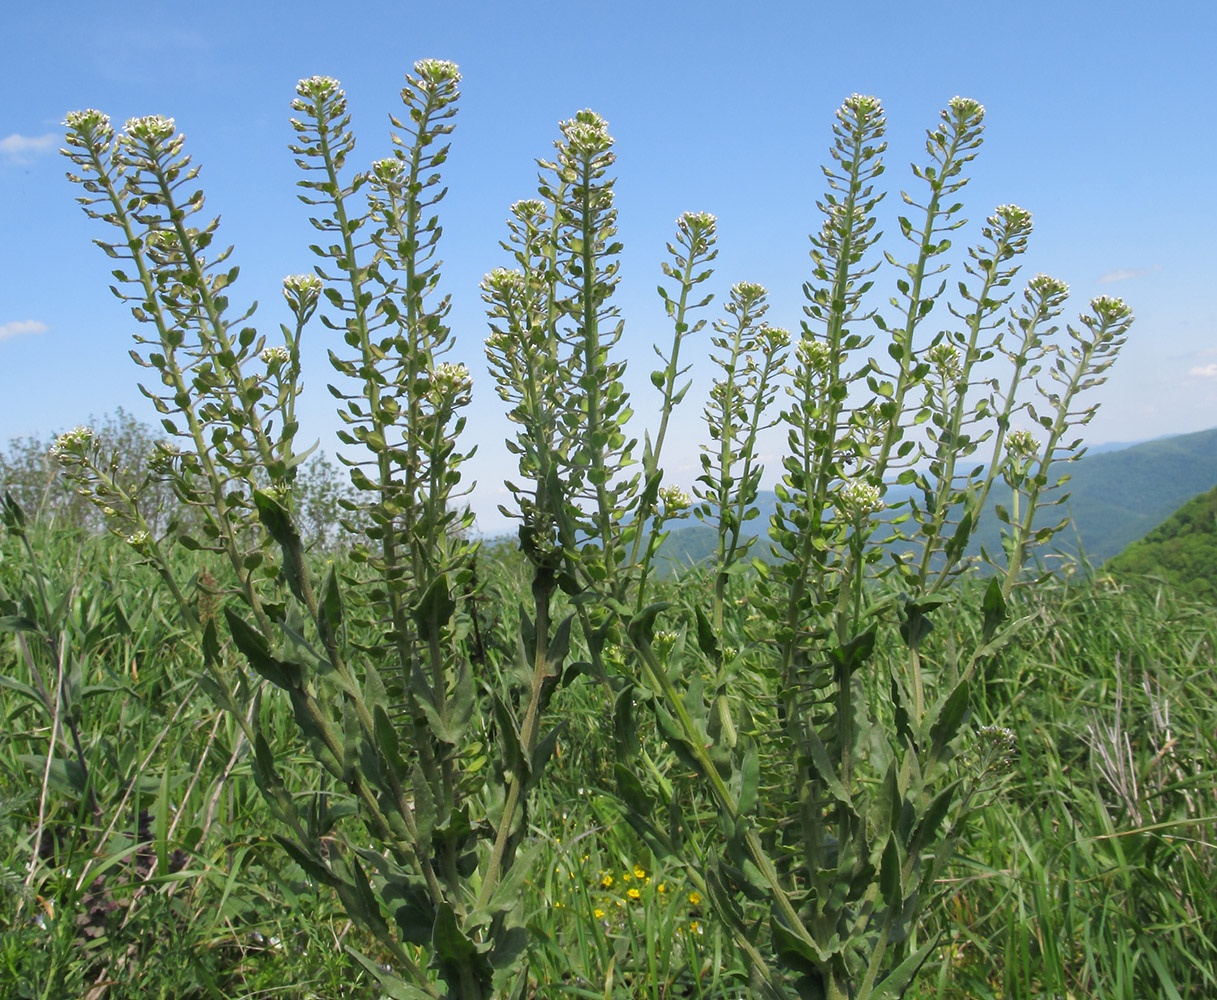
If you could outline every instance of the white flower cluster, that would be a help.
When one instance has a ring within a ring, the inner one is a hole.
[[[796,346],[796,359],[803,368],[816,373],[822,373],[827,371],[830,363],[830,352],[826,345],[821,341],[807,337],[802,337]]]
[[[707,240],[713,238],[716,233],[717,217],[709,212],[695,212],[689,211],[682,214],[676,221],[677,226],[681,233],[693,236],[698,236]]]
[[[933,347],[928,351],[927,358],[941,377],[950,380],[957,378],[961,372],[960,353],[955,346],[943,341]]]
[[[674,631],[664,630],[656,630],[652,639],[652,644],[659,656],[666,657],[672,650],[680,637],[680,633]]]
[[[1008,454],[1018,459],[1022,459],[1034,457],[1038,453],[1039,443],[1029,430],[1022,429],[1010,431],[1005,443],[1005,447]]]
[[[1017,736],[1010,728],[988,725],[979,727],[976,736],[976,744],[977,755],[987,758],[990,762],[990,767],[996,770],[1007,770],[1013,765],[1017,750]]]
[[[772,327],[766,325],[760,329],[759,334],[766,344],[767,350],[771,353],[787,347],[790,342],[791,336],[788,331],[780,327]]]
[[[397,157],[386,157],[373,161],[371,171],[376,180],[385,186],[398,182],[403,170],[403,163]]]
[[[692,504],[692,499],[688,493],[675,486],[666,486],[659,489],[659,498],[663,502],[667,516],[677,515],[687,510]]]
[[[845,482],[841,489],[841,496],[845,503],[852,511],[862,515],[876,513],[884,509],[885,504],[881,497],[879,488],[862,480],[852,479]]]
[[[66,457],[77,453],[91,444],[95,436],[93,429],[86,426],[78,426],[59,435],[49,449],[50,456],[56,460],[62,460]]]
[[[334,77],[315,75],[309,78],[300,80],[297,85],[296,92],[300,97],[326,97],[343,94],[339,82]],[[294,107],[296,102],[292,102]]]
[[[1045,298],[1063,298],[1069,295],[1069,285],[1061,280],[1045,274],[1040,273],[1029,281],[1028,286],[1030,291]]]
[[[298,317],[303,313],[311,311],[315,306],[319,298],[322,287],[321,279],[314,274],[299,274],[286,276],[282,283],[284,297],[288,305]]]
[[[586,109],[577,113],[575,117],[560,123],[560,129],[573,154],[595,154],[603,152],[613,145],[614,141],[609,134],[606,120],[594,111]]]
[[[469,392],[472,386],[472,378],[466,365],[462,363],[454,363],[442,362],[431,371],[429,394],[435,402],[458,401]]]
[[[322,104],[333,98],[334,104],[330,111],[340,114],[345,110],[345,94],[337,80],[327,76],[315,76],[299,81],[296,88],[297,98],[292,101],[291,107],[294,111],[310,113],[310,108],[317,104]],[[294,129],[299,132],[307,131],[310,126],[294,118],[289,120]]]
[[[767,289],[762,285],[751,282],[739,282],[731,287],[731,297],[738,300],[745,305],[750,305],[763,298],[767,295]]]
[[[510,206],[511,213],[525,222],[534,222],[544,218],[546,214],[545,204],[538,199],[519,199]]]
[[[134,548],[141,549],[148,544],[149,538],[147,531],[140,530],[126,537],[126,542]]]
[[[844,101],[844,107],[858,115],[871,115],[881,111],[881,100],[874,96],[855,93]]]
[[[965,119],[976,117],[984,118],[985,112],[985,106],[974,99],[961,97],[957,95],[950,100],[949,107],[958,117]]]
[[[135,117],[127,120],[124,130],[128,140],[142,142],[163,142],[173,137],[175,130],[175,119],[157,115]]]
[[[506,268],[497,268],[484,276],[480,286],[485,293],[503,295],[511,293],[519,294],[524,290],[525,280],[522,271]]]
[[[1130,320],[1132,316],[1132,309],[1120,298],[1103,295],[1091,300],[1090,305],[1093,311],[1105,322],[1122,322]]]
[[[97,109],[86,109],[78,111],[69,112],[62,123],[74,132],[83,132],[98,131],[104,133],[111,133],[110,117]]]
[[[433,84],[445,82],[460,82],[461,76],[457,64],[451,61],[435,59],[424,59],[414,63],[414,71],[422,79]]]
[[[321,289],[321,279],[314,274],[297,274],[284,277],[282,282],[285,294],[290,293],[300,297],[308,295],[317,295]]]
[[[290,356],[288,349],[282,346],[275,346],[263,350],[260,354],[261,360],[272,370],[285,363],[289,360]]]
[[[998,206],[988,221],[992,226],[1002,226],[1008,230],[1023,233],[1029,233],[1032,227],[1032,213],[1016,205],[1010,204],[1003,204]]]

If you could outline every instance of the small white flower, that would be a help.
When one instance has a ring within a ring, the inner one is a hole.
[[[927,358],[935,368],[940,377],[950,380],[957,378],[961,372],[960,353],[955,346],[943,341],[931,348],[927,354]]]
[[[881,100],[875,96],[853,93],[844,103],[844,107],[858,114],[873,114],[881,111]]]
[[[124,129],[128,140],[146,142],[162,142],[172,138],[175,130],[175,119],[157,115],[150,115],[128,119]]]
[[[288,349],[282,346],[275,346],[263,350],[260,354],[261,360],[270,368],[275,368],[289,360],[290,356]]]
[[[609,134],[606,120],[594,111],[586,109],[577,113],[575,117],[560,123],[560,129],[573,154],[588,153],[594,154],[606,151],[615,142]]]
[[[434,402],[441,403],[445,401],[458,400],[467,394],[472,386],[472,379],[466,365],[462,363],[455,364],[444,362],[436,366],[431,373],[430,380],[429,394]]]
[[[487,293],[503,295],[509,293],[519,293],[523,291],[525,286],[525,279],[522,271],[506,268],[497,268],[484,276],[481,285],[482,290]]]
[[[860,479],[852,479],[845,482],[841,489],[841,497],[848,507],[858,514],[863,515],[876,513],[884,509],[885,504],[880,495],[880,490],[875,486]]]
[[[1028,286],[1030,291],[1045,298],[1053,299],[1066,297],[1069,293],[1069,285],[1061,280],[1045,274],[1040,273],[1030,280]]]
[[[92,428],[85,426],[78,426],[59,435],[49,449],[50,456],[60,461],[65,457],[89,446],[93,441],[95,434]]]
[[[461,76],[457,64],[451,61],[435,59],[424,59],[414,63],[414,71],[421,78],[431,83],[452,82],[460,82]]]
[[[989,221],[993,225],[1003,224],[1007,228],[1012,230],[1029,231],[1032,227],[1032,220],[1033,216],[1031,212],[1013,204],[998,205]]]
[[[1120,322],[1130,320],[1132,315],[1131,307],[1124,303],[1121,298],[1102,295],[1091,300],[1090,305],[1093,311],[1105,322]]]
[[[1038,453],[1039,443],[1030,431],[1023,429],[1011,431],[1005,442],[1006,452],[1017,459],[1034,457]]]
[[[138,549],[143,547],[147,544],[149,537],[146,531],[140,530],[126,537],[126,543]]]
[[[665,507],[665,511],[668,516],[678,514],[688,509],[692,503],[690,495],[676,486],[666,486],[659,489],[659,497]]]
[[[950,100],[949,107],[958,116],[962,118],[983,117],[985,113],[985,107],[976,100],[962,97],[957,95]]]
[[[766,325],[758,332],[766,344],[768,352],[772,353],[787,347],[790,342],[791,337],[788,331],[780,327],[771,327]]]
[[[694,212],[690,211],[682,214],[676,221],[678,229],[683,233],[691,235],[695,234],[707,240],[711,239],[715,236],[717,220],[716,216],[708,212]]]
[[[821,341],[810,338],[801,338],[796,347],[796,358],[799,364],[806,370],[819,373],[827,372],[830,362],[830,353],[826,345]]]
[[[79,132],[96,130],[107,133],[111,131],[109,116],[95,109],[86,109],[78,111],[69,112],[65,117],[63,124],[73,131]]]
[[[338,81],[334,77],[315,75],[309,78],[299,80],[296,89],[297,94],[302,97],[311,96],[327,97],[336,94],[343,94]]]

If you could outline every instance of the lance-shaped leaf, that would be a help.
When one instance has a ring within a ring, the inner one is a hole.
[[[281,662],[271,655],[265,638],[230,608],[224,608],[225,616],[235,644],[253,668],[268,681],[283,690],[299,691],[303,683],[302,669],[298,664]]]

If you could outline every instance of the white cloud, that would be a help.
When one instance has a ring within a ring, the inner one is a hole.
[[[1106,272],[1098,279],[1100,283],[1109,283],[1122,281],[1144,276],[1148,274],[1161,271],[1162,265],[1156,265],[1151,268],[1124,268],[1116,269]]]
[[[1189,375],[1210,378],[1217,378],[1217,363],[1211,363],[1206,365],[1193,367],[1189,370]]]
[[[49,328],[46,324],[35,320],[26,320],[22,321],[16,321],[0,324],[0,341],[27,334],[34,334],[46,332]]]
[[[56,147],[59,137],[58,133],[49,133],[36,137],[25,136],[15,133],[0,140],[0,156],[10,163],[23,164],[42,154],[53,151]]]

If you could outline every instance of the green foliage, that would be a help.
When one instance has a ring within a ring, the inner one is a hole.
[[[1104,569],[1117,579],[1130,583],[1150,577],[1164,579],[1176,591],[1202,601],[1217,603],[1217,487],[1188,501],[1165,521],[1104,565]]]
[[[903,995],[939,945],[922,927],[974,807],[992,792],[1010,746],[1002,729],[973,730],[971,714],[1031,618],[1017,604],[1030,554],[1062,528],[1036,516],[1063,500],[1057,462],[1078,452],[1071,434],[1094,414],[1082,395],[1102,382],[1133,317],[1121,300],[1098,297],[1076,327],[1059,328],[1068,288],[1044,275],[1010,291],[1030,230],[1030,213],[1000,205],[981,228],[953,298],[940,261],[965,223],[957,199],[982,140],[984,107],[955,97],[929,132],[900,229],[910,254],[877,253],[886,123],[879,100],[854,94],[837,111],[802,326],[796,337],[765,324],[765,289],[738,282],[710,338],[719,372],[704,410],[709,438],[693,497],[664,477],[665,430],[687,393],[680,349],[701,329],[717,235],[713,215],[683,214],[659,294],[674,329],[651,381],[662,402],[656,436],[633,437],[615,292],[621,267],[609,126],[591,110],[562,123],[552,160],[540,160],[536,196],[513,204],[504,247],[515,266],[491,271],[482,286],[492,329],[485,350],[512,424],[519,555],[503,575],[481,560],[462,495],[469,371],[442,359],[453,343],[439,289],[440,179],[459,95],[454,64],[424,59],[407,78],[392,154],[356,171],[346,95],[330,77],[301,80],[292,107],[301,200],[315,212],[317,272],[284,280],[293,320],[273,347],[229,301],[240,272],[216,240],[183,138],[167,118],[132,119],[121,135],[95,110],[69,115],[67,144],[87,214],[119,230],[101,249],[120,262],[115,289],[146,333],[133,357],[156,375],[149,397],[168,435],[150,474],[170,486],[181,508],[160,531],[88,431],[68,432],[54,447],[78,485],[158,577],[178,608],[175,621],[204,669],[190,676],[220,709],[292,865],[335,896],[364,937],[348,953],[392,997],[476,999],[542,990],[561,962],[553,947],[572,925],[538,915],[538,885],[558,910],[549,869],[644,880],[661,872],[698,911],[693,934],[682,904],[626,890],[624,923],[605,922],[605,899],[585,890],[573,925],[596,940],[570,960],[637,995],[749,989],[770,997],[872,1000]],[[306,551],[297,441],[301,337],[315,312],[329,333],[352,493],[337,498],[351,558],[319,562]],[[564,772],[563,747],[593,766],[592,814],[576,834],[588,848],[538,872],[537,861],[561,835],[531,835]],[[692,511],[717,532],[708,576],[671,589],[655,579],[655,557],[669,529]],[[743,525],[759,516],[760,432],[780,423],[787,434],[767,562],[750,575]],[[1006,494],[997,576],[969,607],[958,599],[962,555],[995,487]],[[45,753],[44,788],[54,776],[95,812],[90,765],[68,712],[74,754]],[[44,600],[11,607],[10,626],[38,633],[71,692],[70,659],[57,655]],[[898,529],[910,558],[877,529],[890,484],[913,488]],[[884,259],[896,275],[891,313],[870,303]],[[607,810],[626,820],[648,857],[613,841]],[[171,875],[164,830],[155,836],[157,877]],[[926,337],[926,319],[946,304],[951,328]],[[52,714],[75,700],[51,697],[42,666],[41,703]],[[203,568],[185,575],[172,543],[197,556]],[[713,917],[713,960],[703,951],[702,916]],[[9,506],[9,531],[23,539],[19,507]],[[167,771],[156,794],[167,803],[174,785]],[[300,758],[314,762],[310,781],[293,771]]]

